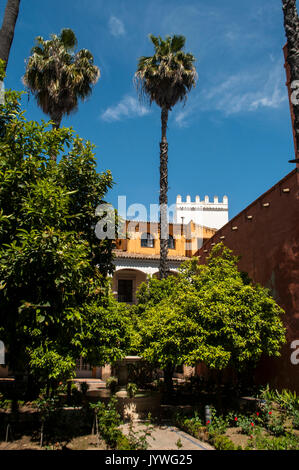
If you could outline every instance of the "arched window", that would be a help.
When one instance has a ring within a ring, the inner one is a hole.
[[[141,236],[141,247],[152,248],[154,248],[154,237],[149,233],[143,233]]]
[[[169,235],[168,244],[168,248],[171,249],[175,249],[175,240],[173,236],[171,235]]]

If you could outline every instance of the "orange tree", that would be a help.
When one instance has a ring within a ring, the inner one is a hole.
[[[72,130],[64,128],[53,131],[46,122],[41,124],[26,120],[20,108],[18,94],[10,92],[6,96],[6,103],[0,107],[2,127],[0,142],[0,336],[7,349],[7,364],[17,374],[23,375],[26,370],[31,379],[35,379],[53,389],[60,380],[72,376],[77,358],[82,356],[92,365],[101,365],[119,358],[123,355],[127,340],[126,307],[115,302],[106,276],[113,271],[112,254],[113,240],[97,240],[94,230],[97,220],[96,209],[113,182],[109,171],[99,174],[96,170],[96,163],[92,145],[75,135]],[[61,156],[59,163],[51,161],[53,151]]]
[[[254,285],[237,267],[238,258],[225,246],[219,244],[214,247],[206,265],[198,265],[197,258],[183,263],[179,276],[160,281],[155,279],[150,280],[148,285],[140,286],[138,304],[134,309],[138,334],[135,339],[136,349],[147,360],[163,369],[167,387],[171,391],[173,371],[176,365],[183,364],[194,366],[199,362],[203,362],[210,368],[220,371],[229,366],[239,371],[255,365],[262,355],[271,356],[279,356],[282,343],[285,342],[285,331],[281,318],[283,311],[271,296],[268,290],[259,285]]]

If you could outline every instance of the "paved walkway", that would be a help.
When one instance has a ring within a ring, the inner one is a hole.
[[[105,388],[106,388],[106,382],[101,379],[91,378],[77,378],[73,379],[73,382],[79,386],[81,385],[79,384],[84,382],[88,384],[88,390],[91,391],[99,390]]]
[[[148,450],[156,450],[214,450],[212,446],[197,439],[184,432],[173,426],[169,425],[162,425],[158,426],[154,426],[153,432],[152,432],[150,437],[147,437],[147,441],[149,444]],[[137,432],[145,429],[145,425],[141,423],[137,423],[133,425]],[[128,426],[127,424],[122,427],[124,434],[128,434]],[[181,446],[179,448],[176,443],[180,441]]]
[[[149,444],[149,449],[156,450],[215,450],[210,445],[199,440],[171,425],[155,425],[151,437],[146,438]],[[89,386],[88,393],[89,396],[97,395],[106,389],[106,385],[104,381],[100,379],[81,379],[77,378],[73,381],[80,386],[80,382],[87,382]],[[140,422],[134,422],[134,428],[139,432],[146,428],[145,425]],[[121,427],[125,434],[129,432],[128,424],[126,424]],[[176,444],[179,440],[182,446],[179,448]]]

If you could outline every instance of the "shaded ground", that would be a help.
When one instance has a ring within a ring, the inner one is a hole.
[[[180,449],[185,450],[213,450],[213,448],[207,444],[200,441],[178,429],[170,426],[156,426],[151,437],[148,438],[149,446],[149,450],[176,450]],[[60,442],[50,445],[45,445],[42,449],[37,441],[32,441],[31,436],[24,436],[21,438],[11,442],[6,443],[4,442],[0,443],[0,450],[68,450],[107,450],[104,442],[98,441],[96,436],[90,435],[73,438],[69,443]],[[139,429],[142,428],[142,425],[138,425]],[[124,433],[126,433],[126,429],[124,428]],[[177,442],[180,442],[178,447]]]
[[[106,450],[106,446],[102,441],[98,441],[96,436],[92,435],[85,436],[81,436],[74,438],[69,442],[58,442],[52,445],[45,445],[41,448],[37,441],[33,441],[31,436],[22,436],[22,438],[16,440],[8,443],[2,442],[0,444],[0,451],[3,450],[66,450]]]
[[[243,448],[245,448],[250,438],[248,435],[242,434],[241,429],[242,428],[228,428],[225,434],[233,442],[235,446],[240,446]]]
[[[152,427],[151,436],[147,437],[147,441],[149,444],[148,450],[158,450],[214,450],[210,445],[195,438],[173,426],[167,425],[156,425]],[[106,446],[104,442],[99,439],[94,435],[84,435],[72,438],[69,442],[59,442],[49,445],[46,444],[41,448],[37,439],[32,438],[32,436],[25,435],[15,440],[7,442],[0,442],[0,450],[65,450],[106,450]],[[134,431],[141,432],[147,427],[141,423],[134,423]],[[122,426],[122,431],[127,435],[129,431],[127,424]]]

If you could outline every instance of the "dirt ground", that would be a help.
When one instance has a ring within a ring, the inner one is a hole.
[[[243,448],[246,447],[247,444],[250,439],[250,437],[241,433],[241,428],[237,428],[233,427],[235,428],[228,428],[225,434],[233,442],[235,446],[242,446]]]
[[[69,442],[62,442],[54,444],[48,445],[46,444],[41,448],[38,442],[32,440],[31,436],[23,436],[19,439],[11,442],[0,442],[0,451],[3,450],[65,450],[63,451],[72,450],[106,450],[105,444],[101,441],[97,442],[97,437],[94,435],[87,435],[74,438]]]

